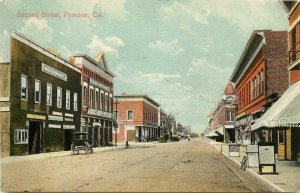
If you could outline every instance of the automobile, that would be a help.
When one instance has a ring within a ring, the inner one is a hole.
[[[73,135],[73,141],[71,145],[71,151],[73,155],[79,154],[80,149],[81,150],[85,152],[85,154],[93,153],[93,151],[92,144],[91,146],[88,142],[88,133],[86,132],[75,132]]]
[[[172,136],[172,141],[177,141],[177,143],[180,139],[179,136],[175,135]]]

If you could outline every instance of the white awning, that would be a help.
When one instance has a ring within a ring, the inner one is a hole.
[[[261,127],[287,127],[291,126],[296,127],[300,127],[300,81],[296,82],[298,83],[295,83],[288,88],[285,92],[267,111],[267,112],[252,125],[251,128],[252,131],[257,129]]]
[[[210,132],[204,136],[208,137],[219,136],[217,134],[213,132]]]
[[[216,130],[214,130],[216,134],[220,135],[224,135],[224,131],[223,126],[218,127]]]

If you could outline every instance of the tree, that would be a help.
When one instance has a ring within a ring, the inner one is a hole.
[[[198,138],[199,136],[199,134],[197,133],[192,132],[191,134],[191,138]]]

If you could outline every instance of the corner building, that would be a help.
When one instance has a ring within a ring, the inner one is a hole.
[[[80,129],[81,90],[80,81],[80,70],[58,56],[51,53],[44,48],[18,33],[12,33],[11,38],[11,62],[4,64],[0,64],[1,72],[5,71],[10,75],[6,75],[4,81],[1,80],[1,99],[0,103],[1,137],[1,156],[16,155],[35,154],[45,152],[61,151],[70,149],[73,131]]]
[[[140,142],[145,141],[149,141],[158,140],[160,132],[159,131],[158,118],[159,104],[147,95],[124,95],[120,96],[115,96],[115,100],[114,103],[115,107],[114,112],[115,110],[115,116],[117,119],[118,126],[116,134],[114,130],[113,139],[115,140],[117,136],[117,142],[133,141]]]
[[[113,116],[113,82],[115,75],[109,71],[104,53],[100,51],[94,59],[87,55],[81,54],[75,55],[71,57],[71,63],[78,67],[82,70],[81,78],[82,92],[81,126],[80,129],[83,132],[88,132],[89,139],[89,143],[95,147],[107,146],[112,140]]]

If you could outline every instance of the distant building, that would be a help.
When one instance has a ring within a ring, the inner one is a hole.
[[[69,150],[71,145],[72,135],[75,130],[79,131],[80,127],[81,91],[81,71],[60,57],[51,53],[36,43],[20,34],[16,33],[12,33],[11,38],[11,55],[10,62],[0,65],[1,80],[0,81],[0,107],[1,141],[1,156],[14,155],[34,154],[44,152]]]
[[[208,137],[214,138],[217,141],[232,142],[236,142],[238,138],[238,136],[237,138],[238,133],[235,128],[235,121],[234,123],[236,112],[236,105],[235,101],[236,101],[235,91],[233,83],[228,83],[225,88],[222,97],[215,110],[211,113],[210,118],[211,116],[210,122],[209,131],[206,133]]]
[[[235,83],[235,90],[237,98],[237,105],[236,126],[240,131],[240,136],[243,144],[256,143],[259,141],[263,141],[267,138],[275,142],[277,138],[276,133],[268,132],[262,132],[261,130],[257,130],[251,134],[251,126],[265,111],[268,108],[279,98],[288,87],[288,72],[287,68],[288,64],[287,43],[287,31],[257,30],[253,31],[237,64],[230,78],[230,82]]]
[[[82,92],[82,98],[81,121],[81,131],[88,132],[89,139],[89,143],[95,147],[106,146],[112,141],[113,117],[113,82],[115,75],[111,72],[109,70],[104,53],[100,51],[95,59],[94,59],[87,55],[81,54],[75,55],[71,57],[71,63],[78,67],[82,70],[81,78]]]
[[[125,95],[127,94],[119,96],[115,96],[114,105],[115,116],[117,119],[118,126],[117,131],[117,135],[114,130],[113,135],[113,140],[115,140],[116,135],[117,137],[117,142],[125,142],[126,140],[131,141],[148,141],[157,140],[159,137],[159,131],[158,118],[159,104],[147,95]]]

